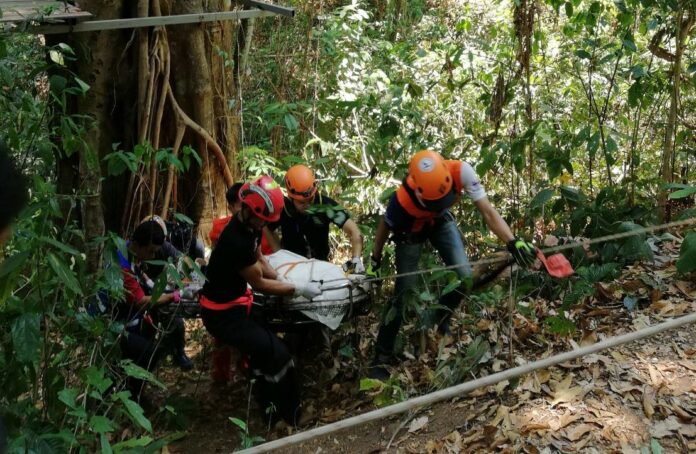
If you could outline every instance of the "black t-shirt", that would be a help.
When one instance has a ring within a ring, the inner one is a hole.
[[[285,206],[280,219],[277,223],[269,225],[270,230],[274,230],[280,227],[282,236],[282,248],[309,258],[315,258],[321,260],[328,260],[329,250],[329,229],[331,222],[341,229],[349,217],[349,213],[334,200],[326,195],[318,194],[314,199],[306,213],[299,213],[295,208],[291,199],[285,198]]]
[[[242,224],[238,217],[234,217],[225,228],[220,236],[216,245],[212,252],[206,274],[207,280],[202,290],[203,294],[210,300],[217,303],[226,303],[242,296],[246,291],[247,283],[240,274],[241,270],[257,262],[257,250],[260,244],[261,232],[251,230]]]

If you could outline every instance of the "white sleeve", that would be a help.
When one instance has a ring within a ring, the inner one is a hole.
[[[462,161],[461,166],[461,175],[460,175],[462,187],[473,201],[477,201],[482,199],[487,196],[487,195],[475,171],[469,163]]]

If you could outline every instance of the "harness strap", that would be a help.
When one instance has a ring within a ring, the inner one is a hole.
[[[245,294],[234,300],[222,303],[215,302],[200,294],[199,301],[200,305],[205,308],[210,310],[219,311],[227,310],[239,306],[245,307],[248,315],[250,313],[253,301],[253,294],[251,289],[247,288]]]

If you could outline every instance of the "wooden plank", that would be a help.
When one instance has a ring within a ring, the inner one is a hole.
[[[49,23],[55,21],[63,21],[68,20],[83,21],[93,17],[91,13],[80,11],[82,12],[59,13],[55,13],[49,16],[41,16],[41,23]],[[40,16],[34,15],[29,15],[7,14],[0,18],[0,23],[20,23],[29,20],[38,20]]]
[[[0,3],[0,9],[3,13],[0,19],[0,23],[16,23],[31,20],[51,21],[56,20],[85,20],[92,17],[91,13],[82,10],[78,7],[74,5],[66,4],[61,1],[41,0],[5,0]],[[51,14],[42,14],[43,12],[51,10]]]
[[[148,27],[201,23],[217,21],[249,19],[259,17],[267,17],[276,15],[275,13],[256,9],[208,13],[189,14],[123,19],[86,21],[75,25],[42,25],[28,28],[28,31],[39,34],[51,34],[75,32],[86,32],[108,30],[128,29]]]

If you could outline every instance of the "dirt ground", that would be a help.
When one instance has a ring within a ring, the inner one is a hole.
[[[294,453],[461,452],[647,452],[696,452],[696,326],[692,325],[544,370],[406,415],[372,423],[277,451]],[[161,405],[170,407],[152,417],[154,427],[162,428],[162,433],[185,431],[182,439],[168,446],[163,453],[206,453],[231,452],[241,448],[240,428],[229,420],[236,417],[249,423],[249,436],[268,441],[375,409],[385,395],[395,401],[433,391],[444,363],[454,367],[450,371],[465,370],[462,381],[510,368],[508,314],[505,304],[486,306],[475,318],[465,306],[455,318],[455,342],[448,345],[432,333],[410,343],[426,347],[423,355],[408,346],[401,362],[393,367],[393,385],[360,391],[378,326],[376,314],[364,317],[331,335],[331,349],[323,348],[320,336],[309,337],[298,354],[303,380],[303,419],[298,430],[281,424],[269,428],[250,395],[248,383],[239,372],[231,385],[215,385],[210,379],[208,370],[210,359],[207,336],[198,321],[189,321],[190,351],[198,368],[186,374],[168,365],[159,369],[157,377],[168,385],[167,394],[156,395]],[[696,311],[696,282],[680,280],[669,260],[660,267],[636,265],[622,270],[621,276],[608,284],[598,284],[595,295],[572,309],[570,315],[579,329],[569,336],[551,335],[541,322],[545,315],[553,314],[559,305],[553,301],[520,301],[514,317],[514,365],[522,364]],[[490,349],[470,363],[458,362],[481,337],[490,344]],[[628,294],[643,302],[630,312],[624,305]],[[533,305],[535,313],[524,310]]]

